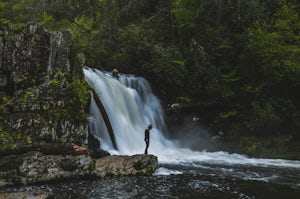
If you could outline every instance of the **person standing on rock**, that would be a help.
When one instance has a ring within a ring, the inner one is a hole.
[[[152,128],[152,124],[149,124],[149,125],[145,131],[145,136],[144,141],[145,139],[146,145],[145,154],[148,154],[148,150],[150,139],[150,131]]]

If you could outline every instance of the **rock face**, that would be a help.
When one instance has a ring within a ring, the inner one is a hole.
[[[4,131],[10,134],[19,135],[23,136],[23,139],[30,136],[30,141],[63,142],[70,142],[81,144],[86,141],[87,133],[87,121],[78,119],[79,110],[73,115],[69,114],[72,108],[80,108],[80,104],[70,104],[69,102],[76,100],[76,96],[72,95],[69,85],[70,75],[69,49],[67,45],[67,33],[49,31],[37,24],[27,24],[24,29],[16,33],[11,33],[11,31],[0,31],[0,94],[1,104],[0,108],[1,126]]]
[[[72,179],[84,179],[115,175],[150,175],[154,173],[157,165],[157,157],[150,155],[119,156],[109,156],[99,159],[94,159],[87,155],[44,155],[39,152],[34,151],[21,155],[17,155],[7,156],[0,159],[0,185],[4,186],[17,185],[25,185]]]
[[[156,169],[157,165],[157,157],[152,155],[144,155],[122,156],[117,156],[113,155],[115,156],[107,156],[103,158],[99,159],[96,160],[95,171],[97,172],[95,172],[97,176],[118,175],[152,175]]]

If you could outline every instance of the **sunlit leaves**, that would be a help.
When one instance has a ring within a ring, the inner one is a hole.
[[[270,24],[264,23],[257,23],[255,27],[248,30],[248,37],[249,41],[248,46],[256,57],[260,64],[260,68],[259,71],[264,74],[263,76],[276,85],[283,80],[290,79],[299,85],[299,80],[296,80],[300,73],[300,64],[299,59],[300,53],[300,42],[298,33],[297,33],[300,28],[299,17],[295,10],[294,6],[283,5],[274,15]]]
[[[39,22],[43,25],[46,25],[54,20],[52,16],[48,14],[46,13],[48,12],[43,12],[42,16],[42,20]]]
[[[196,0],[175,0],[173,3],[173,7],[172,11],[176,19],[177,25],[180,27],[195,27],[196,25],[196,20],[200,13],[200,10],[203,9],[203,2]]]

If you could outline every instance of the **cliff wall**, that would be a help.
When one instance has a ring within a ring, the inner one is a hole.
[[[37,24],[27,24],[24,29],[19,31],[1,30],[0,33],[0,95],[1,99],[0,114],[1,120],[0,124],[2,135],[7,138],[0,140],[2,147],[11,142],[13,148],[20,144],[29,144],[33,142],[58,142],[62,143],[69,142],[80,144],[86,143],[87,133],[87,125],[85,109],[79,98],[77,91],[81,89],[74,82],[70,74],[70,64],[69,57],[70,51],[67,42],[68,34],[63,32],[51,31],[46,30],[41,26]],[[82,92],[89,92],[88,89]]]

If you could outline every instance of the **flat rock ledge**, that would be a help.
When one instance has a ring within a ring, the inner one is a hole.
[[[101,177],[109,175],[152,175],[155,171],[157,166],[158,160],[157,162],[157,157],[153,155],[142,155],[124,156],[120,156],[115,155],[111,156],[107,156],[103,158],[99,159],[96,160],[95,167],[95,173],[96,175]]]
[[[22,155],[14,155],[2,157],[0,160],[0,187],[7,187],[17,185],[27,185],[51,182],[57,182],[65,180],[78,179],[93,179],[108,176],[113,176],[124,175],[128,176],[133,175],[152,175],[155,171],[158,163],[156,155],[142,155],[122,156],[118,155],[108,156],[98,159],[94,159],[87,155],[45,155],[41,152],[33,151]]]

